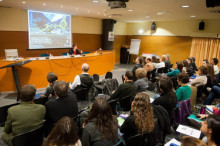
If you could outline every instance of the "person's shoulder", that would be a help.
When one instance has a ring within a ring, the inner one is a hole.
[[[9,112],[18,111],[16,110],[20,109],[20,104],[18,105],[16,105],[9,108],[8,111]]]
[[[49,106],[54,104],[57,103],[57,99],[52,98],[50,99],[46,102],[45,106]]]

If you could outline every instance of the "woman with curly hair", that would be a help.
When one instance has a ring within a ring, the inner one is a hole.
[[[144,134],[153,132],[154,128],[154,119],[153,108],[150,102],[149,96],[145,93],[144,92],[140,92],[138,93],[137,93],[132,103],[131,115],[127,117],[125,121],[121,127],[120,132],[124,134],[125,141],[129,140],[127,139],[135,135],[140,134],[144,135]]]
[[[111,108],[108,103],[104,98],[97,98],[93,104],[93,105],[88,117],[85,122],[85,125],[83,130],[82,143],[83,146],[111,146],[118,142],[118,125],[116,117],[115,118],[112,114]]]

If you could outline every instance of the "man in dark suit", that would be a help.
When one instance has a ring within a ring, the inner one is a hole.
[[[125,108],[126,108],[126,109],[131,107],[130,99],[128,99],[120,100],[121,99],[124,97],[131,95],[131,96],[136,94],[138,88],[136,84],[134,84],[133,79],[133,73],[131,71],[127,71],[124,76],[125,81],[124,82],[123,84],[120,84],[116,91],[113,93],[108,101],[119,99],[119,101],[121,106]],[[114,113],[115,111],[115,105],[111,105],[113,110]],[[129,110],[131,109],[127,109]]]
[[[77,45],[75,44],[74,43],[72,49],[71,47],[68,53],[71,55],[78,55],[82,54],[82,50],[81,53],[78,49]]]
[[[8,113],[7,120],[5,123],[4,131],[2,135],[2,139],[9,145],[12,145],[11,140],[12,140],[14,136],[33,130],[39,128],[43,126],[45,114],[46,111],[44,106],[39,104],[34,104],[32,100],[35,97],[36,89],[34,85],[27,84],[29,85],[25,85],[21,88],[20,97],[20,98],[22,101],[20,105],[14,106],[8,109]]]
[[[68,86],[66,82],[64,81],[56,81],[56,82],[53,88],[54,88],[55,95],[57,96],[56,99],[49,99],[45,105],[46,109],[46,127],[48,128],[47,131],[48,132],[52,129],[55,123],[60,119],[65,116],[73,117],[77,115],[78,113],[78,108],[76,96],[72,92],[68,92]]]

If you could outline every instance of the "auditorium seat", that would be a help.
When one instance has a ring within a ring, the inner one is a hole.
[[[40,127],[40,128],[33,130],[30,131],[16,136],[12,139],[12,142],[13,146],[41,146],[43,142],[43,127]]]
[[[40,57],[49,57],[51,55],[47,54],[41,54]]]

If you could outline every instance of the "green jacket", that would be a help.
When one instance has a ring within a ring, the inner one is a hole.
[[[44,106],[38,104],[34,104],[31,100],[30,102],[22,102],[20,105],[14,106],[8,109],[8,114],[7,119],[5,123],[4,131],[2,135],[2,139],[8,144],[11,145],[11,141],[14,136],[39,128],[42,126],[43,126],[46,110]]]
[[[191,88],[187,85],[180,87],[175,91],[177,98],[177,102],[185,100],[190,98],[191,94]]]

